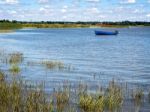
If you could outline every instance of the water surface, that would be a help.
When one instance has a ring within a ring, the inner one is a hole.
[[[150,27],[138,27],[136,28],[124,28],[118,29],[120,33],[116,36],[95,36],[94,31],[95,29],[90,28],[66,29],[26,29],[18,30],[14,32],[10,33],[0,34],[0,48],[6,50],[7,52],[18,51],[23,53],[25,57],[26,63],[27,61],[52,60],[58,60],[63,62],[68,65],[72,65],[73,69],[69,71],[65,70],[64,71],[46,70],[39,66],[27,67],[24,65],[22,65],[22,71],[21,75],[27,80],[40,81],[42,80],[54,83],[59,83],[68,80],[72,82],[76,82],[81,80],[93,83],[98,83],[96,81],[107,82],[113,79],[113,78],[123,80],[121,81],[142,85],[149,85],[150,83]]]

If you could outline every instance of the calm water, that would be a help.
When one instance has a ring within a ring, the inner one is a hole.
[[[27,61],[52,60],[58,60],[63,62],[68,65],[72,65],[73,69],[69,71],[65,70],[64,71],[46,70],[42,67],[38,66],[29,67],[25,66],[25,61],[22,67],[22,75],[25,79],[30,80],[39,81],[44,80],[49,82],[58,83],[67,80],[74,82],[81,80],[89,82],[94,83],[100,80],[103,82],[107,82],[113,79],[111,78],[119,79],[123,81],[132,83],[137,84],[146,85],[150,85],[150,28],[144,28],[131,28],[130,29],[126,28],[118,29],[120,33],[118,36],[95,36],[94,31],[95,29],[90,28],[84,29],[29,29],[17,30],[16,32],[4,34],[0,34],[0,49],[4,49],[8,52],[17,51],[24,53],[25,59],[27,63]]]

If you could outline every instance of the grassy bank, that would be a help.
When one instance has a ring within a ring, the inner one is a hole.
[[[22,24],[22,26],[28,28],[28,27],[39,28],[84,28],[92,26],[90,25],[76,24]]]
[[[8,21],[6,22],[0,22],[0,32],[3,32],[17,29],[26,28],[97,28],[101,27],[116,28],[122,28],[132,26],[144,26],[146,25],[130,24],[132,25],[128,24],[117,24],[113,23],[115,24],[101,23],[83,23],[85,22],[81,23],[80,22],[75,23],[71,22],[73,23],[66,23],[68,22],[64,23],[66,22],[62,23],[60,22],[56,23],[58,22],[54,23],[56,22],[52,23],[40,22],[34,22],[36,23],[32,22],[34,23],[31,22],[27,23],[29,22],[23,23],[25,22],[12,22]]]
[[[14,23],[6,22],[4,23],[0,23],[0,30],[4,30],[7,31],[11,30],[18,29],[22,28],[22,24],[18,23]]]

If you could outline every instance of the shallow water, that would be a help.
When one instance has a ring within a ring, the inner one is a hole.
[[[26,62],[30,61],[51,60],[58,60],[64,62],[64,63],[73,67],[70,71],[66,70],[61,71],[51,70],[47,70],[40,66],[26,66],[25,63],[20,67],[22,67],[22,71],[21,75],[27,80],[38,81],[46,81],[52,84],[60,83],[66,80],[68,80],[72,82],[76,82],[82,80],[86,82],[93,83],[98,83],[99,81],[103,84],[113,79],[113,78],[118,79],[122,81],[140,85],[150,85],[150,27],[139,27],[135,28],[124,28],[118,29],[120,33],[116,36],[95,36],[94,31],[95,29],[91,28],[65,29],[30,29],[16,30],[15,32],[7,33],[0,34],[0,49],[4,49],[8,52],[18,51],[23,53],[25,57]]]

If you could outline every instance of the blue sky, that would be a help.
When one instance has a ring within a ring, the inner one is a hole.
[[[23,21],[120,21],[124,20],[137,21],[150,21],[150,0],[0,0],[0,19],[20,20]]]

